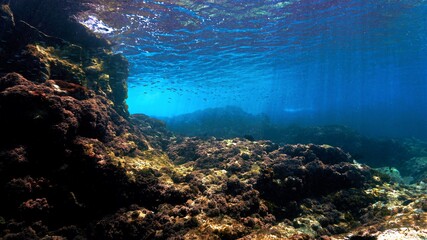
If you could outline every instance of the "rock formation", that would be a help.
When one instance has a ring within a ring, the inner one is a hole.
[[[65,3],[61,1],[47,0],[49,1],[27,0],[25,1],[11,1],[9,5],[3,4],[1,8],[2,23],[0,50],[0,73],[17,72],[30,81],[42,83],[50,79],[55,79],[78,84],[93,90],[99,95],[105,96],[110,102],[118,113],[124,117],[128,116],[127,107],[125,101],[127,97],[127,87],[126,83],[128,72],[128,62],[123,56],[113,53],[108,42],[96,36],[70,16],[77,7],[77,3]]]

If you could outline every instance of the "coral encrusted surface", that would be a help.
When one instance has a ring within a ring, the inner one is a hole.
[[[377,171],[356,162],[349,154],[334,146],[307,144],[280,145],[264,140],[256,141],[237,138],[227,139],[182,137],[166,130],[164,123],[141,114],[129,115],[125,106],[126,90],[127,62],[122,56],[112,53],[109,43],[95,36],[69,17],[79,8],[78,1],[30,0],[12,0],[1,5],[0,34],[0,239],[10,240],[37,239],[248,239],[426,239],[427,207],[426,184],[422,181],[412,185],[402,185],[385,171]],[[424,158],[418,155],[415,160],[420,167],[419,177],[423,178]],[[68,3],[69,8],[58,8]]]

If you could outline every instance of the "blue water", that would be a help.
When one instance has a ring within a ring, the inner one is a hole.
[[[113,8],[100,8],[79,17],[93,28],[102,25],[98,30],[116,44],[115,51],[123,53],[130,60],[129,94],[128,102],[130,113],[143,113],[153,116],[168,117],[212,107],[237,106],[250,113],[266,113],[271,119],[288,123],[294,122],[302,124],[344,124],[370,135],[427,138],[427,0],[347,0],[253,1],[219,0],[141,1],[135,0],[119,3]],[[99,23],[87,22],[89,18],[99,19]]]

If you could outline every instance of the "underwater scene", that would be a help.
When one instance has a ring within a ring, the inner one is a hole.
[[[371,240],[427,240],[427,0],[206,0],[125,0],[0,0],[0,239],[10,240],[115,239],[206,239]]]

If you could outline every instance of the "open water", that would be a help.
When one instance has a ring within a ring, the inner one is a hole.
[[[377,136],[427,138],[427,0],[292,0],[288,1],[268,0],[261,1],[217,0],[142,1],[134,0],[121,3],[107,9],[100,5],[94,12],[86,12],[79,17],[87,26],[104,35],[116,44],[115,50],[124,54],[130,62],[129,92],[128,105],[131,113],[142,113],[159,117],[170,117],[214,107],[236,106],[251,114],[265,114],[273,121],[288,124],[314,125],[337,124],[347,125],[365,134]]]

